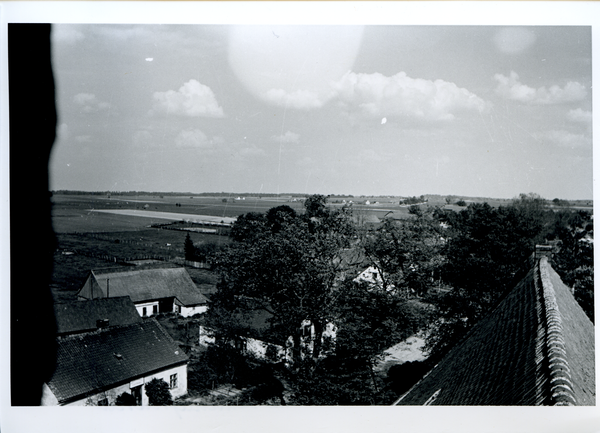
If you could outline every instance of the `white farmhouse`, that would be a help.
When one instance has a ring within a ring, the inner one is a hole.
[[[175,312],[185,317],[206,312],[208,300],[195,285],[185,268],[174,267],[166,268],[134,269],[109,269],[91,270],[77,297],[84,300],[89,300],[108,297],[129,296],[133,302],[141,317],[147,317],[158,313]]]
[[[49,406],[83,406],[87,405],[102,406],[114,405],[117,398],[123,393],[131,394],[137,405],[148,406],[148,398],[145,392],[145,384],[155,378],[163,379],[169,386],[172,397],[177,398],[187,393],[187,369],[188,357],[153,317],[138,323],[100,328],[96,331],[59,337],[56,368],[52,378],[43,386],[42,405]]]

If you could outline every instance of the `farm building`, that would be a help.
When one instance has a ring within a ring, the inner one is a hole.
[[[133,302],[140,316],[145,317],[159,313],[176,312],[185,317],[206,312],[208,299],[198,289],[190,277],[185,268],[171,267],[170,268],[130,269],[117,270],[113,269],[97,270],[92,270],[78,294],[78,298],[88,300],[111,297],[124,296],[129,296]]]
[[[268,337],[268,331],[270,327],[269,319],[273,316],[264,309],[254,308],[251,300],[247,300],[249,308],[245,309],[243,313],[238,314],[234,318],[239,327],[239,333],[235,339],[229,342],[243,353],[250,354],[263,359],[268,358],[267,353],[272,357],[278,360],[289,358],[289,354],[285,347],[278,342]],[[199,345],[206,346],[215,342],[214,334],[210,328],[200,325],[199,332]]]
[[[533,267],[527,275],[486,318],[482,319],[425,377],[394,404],[403,405],[595,405],[595,373],[594,326],[574,298],[570,290],[551,267],[544,251],[537,250],[543,255],[535,258]]]
[[[238,335],[229,343],[244,354],[250,354],[258,358],[265,359],[276,362],[281,361],[288,363],[292,362],[294,342],[291,335],[284,341],[279,337],[274,337],[271,332],[271,326],[270,321],[272,314],[259,306],[258,302],[254,303],[252,299],[246,299],[246,309],[232,317],[238,328]],[[317,336],[314,325],[308,320],[304,320],[298,327],[300,339],[300,353],[304,356],[312,353]],[[215,342],[214,334],[211,329],[201,325],[199,331],[199,342],[200,346],[206,346]],[[330,323],[325,326],[320,338],[324,341],[328,339],[335,340],[336,334],[336,327]]]
[[[144,388],[145,384],[154,378],[164,379],[169,385],[172,397],[176,398],[187,393],[187,369],[188,357],[153,317],[138,323],[97,329],[96,331],[59,337],[56,368],[52,377],[43,387],[42,404],[46,406],[61,405],[77,406],[92,405],[105,406],[114,404],[118,396],[125,393],[132,395],[138,405],[148,405],[148,399]]]
[[[57,327],[57,335],[62,336],[70,334],[94,331],[100,327],[115,326],[137,323],[143,321],[136,309],[134,304],[128,296],[121,297],[101,298],[87,301],[77,301],[66,303],[54,304],[54,310]]]
[[[372,289],[376,289],[380,290],[384,288],[384,282],[380,271],[377,267],[373,266],[369,266],[356,277],[353,281],[358,282],[363,282],[369,285]]]

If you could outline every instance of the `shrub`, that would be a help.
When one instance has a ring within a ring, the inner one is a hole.
[[[135,406],[136,404],[135,398],[130,394],[126,392],[124,392],[118,396],[115,401],[115,405],[118,406]]]
[[[173,405],[172,396],[169,390],[169,385],[162,379],[155,378],[148,382],[145,386],[145,392],[149,399],[149,405],[154,406],[166,406]]]
[[[265,356],[267,360],[271,361],[272,362],[278,362],[279,360],[279,351],[275,345],[269,344],[266,350]]]

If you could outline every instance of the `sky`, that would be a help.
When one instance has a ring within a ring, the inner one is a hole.
[[[408,196],[430,194],[509,198],[532,192],[548,199],[592,199],[592,79],[591,28],[586,26],[405,26],[397,25],[337,26],[57,24],[53,26],[52,41],[58,115],[57,139],[50,160],[50,186],[53,190],[274,193],[378,195]]]

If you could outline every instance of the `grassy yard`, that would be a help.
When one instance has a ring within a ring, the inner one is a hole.
[[[51,279],[51,286],[56,302],[64,302],[76,299],[76,294],[85,280],[89,270],[109,267],[120,268],[126,265],[115,262],[113,256],[119,260],[144,256],[179,257],[184,258],[183,245],[187,232],[170,230],[154,229],[127,231],[108,233],[57,234],[57,248],[54,255],[53,271]],[[188,272],[193,280],[204,293],[209,295],[217,281],[217,277],[209,270],[203,269],[188,268]],[[229,237],[198,233],[190,233],[191,240],[197,245],[210,242],[223,245],[229,243]],[[101,257],[106,256],[110,259],[105,259]]]

